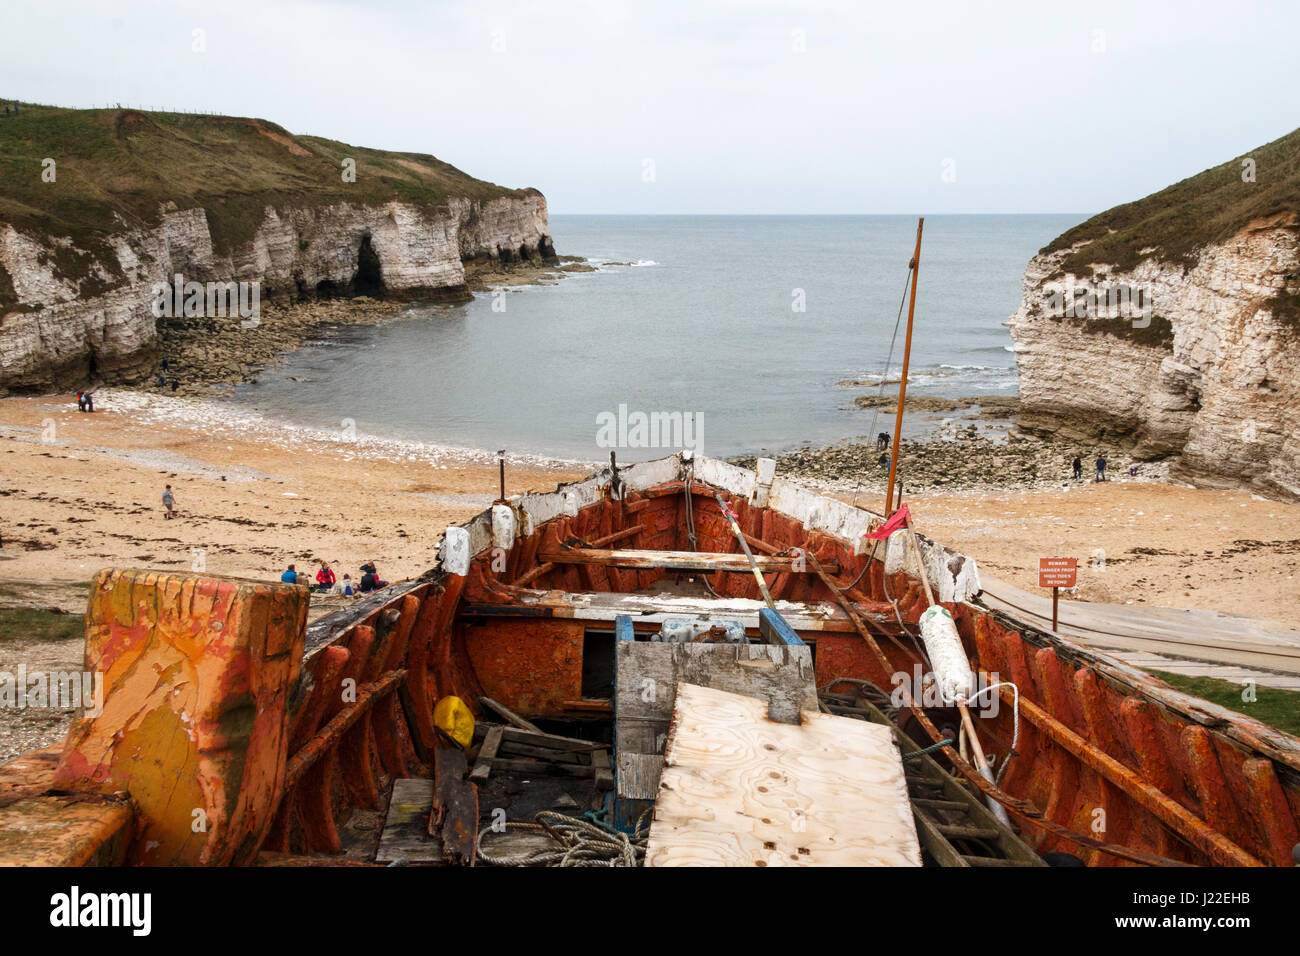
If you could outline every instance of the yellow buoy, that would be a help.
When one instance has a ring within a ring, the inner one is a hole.
[[[447,696],[438,701],[434,709],[433,717],[435,726],[447,736],[464,747],[468,747],[472,740],[475,726],[475,719],[470,709],[458,696]]]

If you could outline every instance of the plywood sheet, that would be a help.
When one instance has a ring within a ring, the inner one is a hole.
[[[804,710],[800,726],[771,721],[766,701],[681,682],[678,689],[646,858],[646,866],[704,865],[709,866],[920,866],[920,851],[899,753],[886,726]]]
[[[696,643],[620,641],[616,645],[616,752],[621,753],[661,754],[673,711],[675,689],[681,681],[756,697],[767,701],[773,717],[788,722],[796,721],[801,709],[818,709],[810,648],[760,644],[741,645]]]

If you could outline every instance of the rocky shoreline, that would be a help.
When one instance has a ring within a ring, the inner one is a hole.
[[[292,351],[340,326],[379,325],[430,300],[397,297],[380,299],[360,296],[348,298],[316,298],[290,302],[264,302],[257,327],[245,329],[237,319],[191,319],[159,321],[158,356],[168,364],[137,386],[138,390],[185,396],[220,396],[237,384],[248,381]],[[542,261],[465,263],[466,293],[446,298],[444,306],[471,298],[473,293],[511,286],[555,284],[571,272],[595,271],[582,257],[562,256]]]
[[[1162,482],[1168,479],[1169,461],[1137,461],[1111,448],[1077,442],[1052,440],[1021,434],[1013,428],[989,433],[971,423],[926,439],[902,439],[898,475],[905,494],[935,492],[976,492],[1055,489],[1092,483],[1098,452],[1107,456],[1107,478],[1112,480]],[[777,456],[777,474],[832,492],[885,492],[889,470],[879,462],[883,453],[874,443],[845,441],[814,449],[805,449]],[[1082,459],[1083,478],[1072,479],[1072,461],[1076,456]],[[753,468],[756,456],[732,458],[733,463]],[[1129,476],[1130,466],[1137,466],[1137,476]]]

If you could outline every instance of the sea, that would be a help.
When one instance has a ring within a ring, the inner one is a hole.
[[[684,445],[714,457],[779,453],[892,431],[892,414],[854,406],[855,396],[878,393],[880,379],[898,379],[903,354],[908,266],[915,245],[916,218],[901,216],[672,216],[552,215],[550,230],[558,253],[583,257],[595,271],[570,273],[558,283],[490,290],[461,305],[413,305],[384,325],[334,328],[235,390],[230,401],[267,418],[324,430],[347,428],[381,438],[585,461],[651,459]],[[924,223],[908,394],[948,397],[1018,394],[1015,360],[1005,322],[1020,304],[1023,269],[1034,253],[1088,214],[931,216]],[[934,416],[918,416],[912,431],[932,426]]]

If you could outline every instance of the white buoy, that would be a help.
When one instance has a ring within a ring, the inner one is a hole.
[[[974,694],[976,687],[975,677],[971,669],[954,620],[950,612],[941,605],[934,604],[922,614],[919,621],[921,635],[936,678],[941,699],[945,706],[966,700]]]

